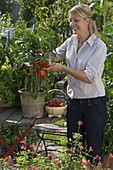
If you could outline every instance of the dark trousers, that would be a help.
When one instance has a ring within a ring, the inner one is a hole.
[[[81,121],[84,123],[81,125],[79,133],[83,136],[83,143],[85,143],[86,141],[87,146],[87,150],[92,147],[93,149],[94,150],[90,152],[91,157],[90,159],[91,163],[94,162],[94,158],[98,155],[99,157],[98,161],[104,162],[104,158],[102,150],[103,139],[104,135],[104,131],[107,121],[108,114],[107,113],[106,102],[106,98],[105,96],[103,97],[94,98],[88,99],[70,99],[70,97],[68,101],[67,116],[67,135],[68,139],[73,139],[73,135],[75,132],[78,133],[78,126],[79,128],[78,122]]]

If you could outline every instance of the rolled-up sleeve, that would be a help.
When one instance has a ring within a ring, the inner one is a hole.
[[[86,68],[84,71],[86,74],[88,78],[91,82],[93,82],[97,75],[101,77],[104,69],[104,63],[106,59],[106,55],[107,51],[106,45],[102,42],[101,42],[97,44],[97,46],[94,51],[91,57],[87,63]]]
[[[56,48],[55,55],[56,53],[56,56],[55,61],[61,61],[65,59],[67,46],[67,39],[60,47]]]

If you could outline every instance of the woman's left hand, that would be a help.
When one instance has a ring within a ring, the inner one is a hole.
[[[63,71],[64,65],[57,63],[53,64],[50,64],[48,68],[41,68],[44,70],[48,72],[56,72]]]

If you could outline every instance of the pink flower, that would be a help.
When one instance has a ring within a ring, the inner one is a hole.
[[[22,141],[19,142],[25,144],[26,144],[26,140],[22,140]]]
[[[57,166],[54,166],[54,168],[57,168]]]
[[[111,157],[109,158],[113,158],[113,154],[111,152],[109,156]]]
[[[99,166],[103,166],[101,165],[104,163],[100,162],[98,164]]]
[[[91,146],[89,149],[89,152],[95,151],[94,150]]]
[[[83,159],[82,164],[83,165],[87,165],[89,162],[89,160],[87,160]]]
[[[6,156],[5,159],[5,161],[7,161],[9,157],[10,156]]]
[[[51,157],[55,157],[55,155],[53,151],[51,155],[53,156]]]
[[[99,159],[99,155],[97,155],[94,157],[94,161],[95,160]]]
[[[78,121],[77,125],[78,124],[80,126],[84,124],[82,121]]]
[[[35,150],[34,149],[33,156],[33,157],[37,157],[36,156],[37,151]]]
[[[31,149],[35,148],[34,147],[34,145],[32,144],[28,147]]]
[[[72,152],[74,155],[76,152],[76,150],[73,149]]]
[[[60,159],[57,163],[59,167],[61,163],[61,162]]]
[[[34,56],[38,56],[38,53],[35,53]]]
[[[42,146],[40,144],[38,147],[39,150],[42,150]]]
[[[75,133],[73,136],[74,140],[75,139],[77,135]]]
[[[56,134],[59,135],[60,134],[59,130],[56,130]]]
[[[26,145],[22,144],[21,149],[26,150]]]
[[[47,156],[50,157],[51,155],[49,152]]]
[[[9,162],[10,162],[11,165],[13,162],[13,160],[11,158]]]
[[[80,155],[82,155],[82,152],[80,152]]]
[[[38,155],[37,158],[40,159],[40,155]]]
[[[33,169],[34,170],[38,170],[35,166]]]
[[[67,143],[70,141],[66,140],[66,144]]]
[[[47,169],[47,167],[48,166],[44,165],[44,169]]]

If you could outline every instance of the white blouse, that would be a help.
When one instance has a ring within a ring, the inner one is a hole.
[[[66,58],[67,66],[68,66],[73,69],[78,70],[83,70],[86,74],[88,78],[92,83],[90,84],[84,82],[75,78],[70,75],[68,75],[68,79],[67,94],[68,94],[70,98],[82,99],[87,98],[91,98],[100,97],[105,95],[105,90],[104,85],[102,81],[102,76],[104,68],[104,63],[106,59],[107,48],[106,47],[105,43],[99,38],[97,38],[93,33],[84,43],[82,47],[80,48],[78,52],[77,53],[78,40],[77,35],[73,35],[69,38],[58,48],[56,48],[56,57],[57,55],[56,61],[58,61],[62,60]]]

